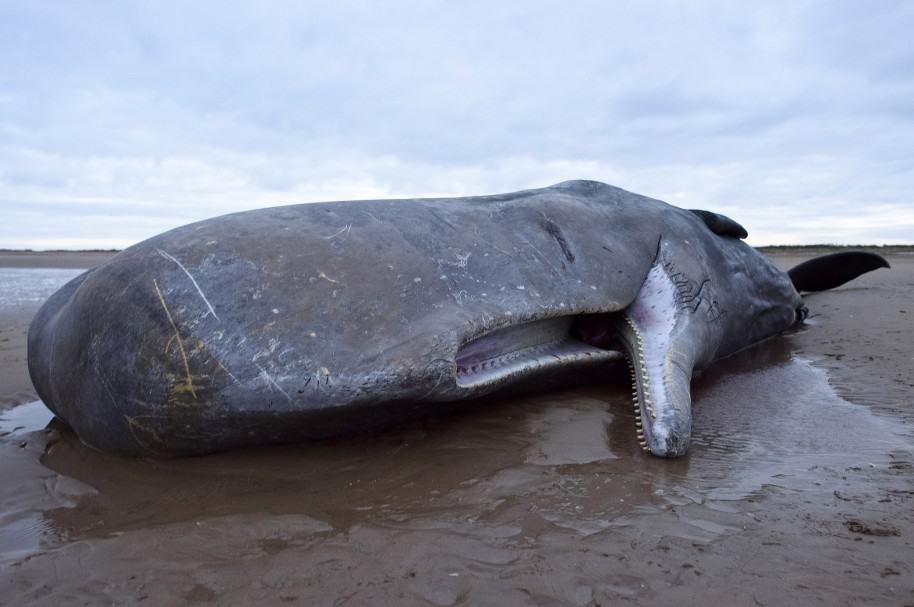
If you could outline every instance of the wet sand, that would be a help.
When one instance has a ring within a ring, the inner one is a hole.
[[[85,269],[99,264],[113,256],[115,252],[100,251],[70,252],[49,251],[45,252],[19,251],[0,251],[0,268],[32,268]]]
[[[66,429],[34,400],[25,369],[24,329],[37,304],[0,307],[2,370],[0,389],[0,605],[134,604],[151,605],[620,605],[914,605],[914,347],[910,340],[914,303],[914,256],[891,256],[892,271],[880,270],[845,287],[806,298],[812,314],[807,327],[717,364],[694,383],[695,437],[690,457],[669,461],[643,455],[636,442],[625,381],[498,402],[369,437],[166,461],[120,459],[87,449]],[[802,258],[776,257],[785,268]]]

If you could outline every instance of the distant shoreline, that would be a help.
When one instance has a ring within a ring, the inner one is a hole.
[[[888,253],[914,252],[914,243],[897,245],[861,244],[842,245],[838,244],[822,243],[818,244],[798,245],[762,245],[754,247],[758,250],[764,252],[812,252],[854,249],[880,251]],[[44,255],[49,254],[103,254],[114,255],[123,249],[52,249],[44,250],[22,249],[8,249],[0,248],[0,255],[13,254],[13,255],[28,254]]]
[[[113,257],[120,250],[53,250],[45,251],[0,249],[0,268],[91,268]],[[888,255],[897,254],[914,254],[914,245],[844,245],[818,244],[816,245],[774,245],[755,247],[762,253],[768,255],[812,255],[845,250],[864,250]]]
[[[119,251],[54,251],[0,250],[0,268],[46,268],[69,269],[88,269],[106,261]]]
[[[45,250],[23,249],[8,249],[0,248],[0,254],[62,254],[85,253],[97,253],[114,254],[119,252],[123,249],[49,249]]]
[[[914,253],[914,244],[896,245],[866,245],[862,244],[848,245],[824,244],[814,244],[810,245],[768,245],[754,247],[759,251],[765,254],[814,254],[843,251],[848,250],[859,250],[868,251],[885,254]]]

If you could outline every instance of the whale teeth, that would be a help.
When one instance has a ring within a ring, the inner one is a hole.
[[[645,452],[650,453],[650,449],[647,443],[645,433],[645,423],[642,418],[645,412],[652,419],[656,419],[651,392],[651,385],[644,348],[645,344],[644,336],[634,320],[628,315],[623,316],[626,323],[631,330],[631,337],[629,341],[630,355],[625,359],[629,369],[632,386],[633,410],[635,414],[635,421],[636,435],[640,446]]]

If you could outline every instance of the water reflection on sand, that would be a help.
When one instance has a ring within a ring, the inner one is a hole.
[[[0,308],[41,303],[55,291],[67,282],[85,271],[81,269],[33,268],[0,268]]]
[[[715,368],[696,387],[695,441],[691,458],[669,461],[643,455],[637,446],[624,386],[590,387],[503,402],[455,416],[429,420],[377,436],[164,461],[119,459],[84,447],[70,431],[56,421],[48,433],[41,430],[49,414],[40,402],[21,406],[0,416],[0,427],[8,442],[26,437],[47,447],[33,452],[43,466],[65,479],[78,480],[66,493],[64,503],[41,512],[46,524],[25,525],[36,534],[50,533],[51,542],[105,537],[163,525],[187,525],[192,536],[199,521],[213,519],[251,522],[262,516],[281,517],[296,528],[296,537],[347,531],[366,525],[391,530],[422,530],[447,543],[466,535],[518,540],[524,533],[539,534],[529,524],[553,526],[579,536],[593,535],[613,526],[644,525],[652,534],[663,533],[702,542],[729,530],[716,513],[740,510],[726,504],[744,499],[768,485],[799,491],[818,479],[818,468],[838,469],[907,445],[889,422],[834,395],[823,371],[790,357],[783,342],[774,342]],[[644,522],[644,518],[683,505],[697,505],[702,515]],[[472,573],[472,563],[456,556],[452,567]],[[8,525],[21,525],[8,510]]]

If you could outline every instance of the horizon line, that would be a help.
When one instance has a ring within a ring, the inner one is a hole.
[[[902,249],[914,249],[914,242],[902,244],[847,244],[825,243],[803,244],[783,244],[749,245],[756,249],[803,249],[826,248],[840,248],[844,249],[853,248]],[[126,249],[105,249],[100,248],[78,249],[36,249],[26,248],[22,249],[0,248],[0,254],[7,254],[12,253],[17,254],[66,253],[107,253],[116,254]]]

